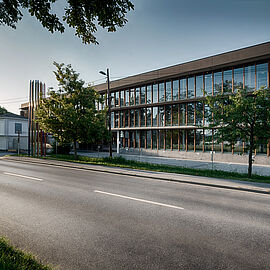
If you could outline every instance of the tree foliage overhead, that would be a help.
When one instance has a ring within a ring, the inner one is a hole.
[[[84,86],[85,82],[79,79],[79,74],[74,71],[70,65],[64,66],[64,64],[60,64],[54,63],[58,70],[54,72],[60,88],[56,91],[51,90],[50,97],[43,99],[37,111],[37,120],[43,130],[53,134],[54,136],[61,144],[70,143],[74,143],[75,156],[76,154],[76,142],[91,143],[98,143],[103,140],[108,138],[108,132],[105,125],[106,115],[106,111],[97,111],[95,103],[103,101],[99,94],[90,86]]]
[[[7,113],[7,110],[3,107],[0,106],[0,115],[3,114]]]
[[[238,141],[243,141],[248,149],[249,153],[249,168],[248,173],[250,178],[252,170],[252,155],[257,146],[261,144],[267,144],[270,137],[270,90],[263,87],[262,88],[251,93],[244,89],[240,89],[231,95],[225,94],[219,94],[215,96],[210,96],[206,98],[206,103],[209,105],[211,113],[207,116],[210,123],[210,127],[217,128],[217,137],[219,142],[225,141],[229,142],[232,146]]]
[[[52,33],[56,31],[63,33],[65,29],[64,22],[70,27],[75,29],[75,34],[81,39],[83,43],[88,44],[93,43],[98,44],[97,40],[94,34],[97,30],[97,25],[108,30],[108,32],[115,32],[117,27],[123,27],[125,23],[127,23],[126,15],[128,11],[134,9],[134,5],[128,0],[82,0],[78,1],[70,0],[66,0],[66,7],[63,7],[64,13],[63,17],[61,18],[52,11],[52,4],[58,1],[56,0],[40,0],[36,1],[30,0],[4,0],[0,2],[0,24],[7,25],[13,28],[16,28],[16,24],[22,19],[23,15],[22,10],[24,9],[41,22],[42,26],[47,29]]]

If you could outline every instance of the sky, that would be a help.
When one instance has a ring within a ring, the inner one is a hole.
[[[213,55],[270,41],[270,0],[265,0],[131,0],[136,8],[127,15],[128,23],[122,28],[113,33],[109,33],[103,29],[99,29],[96,35],[100,45],[84,45],[79,38],[74,35],[74,29],[66,29],[64,34],[56,33],[52,34],[42,27],[40,23],[26,12],[22,20],[17,25],[16,30],[0,25],[0,105],[14,113],[19,113],[20,104],[28,101],[29,85],[29,80],[39,80],[45,83],[47,87],[57,88],[57,82],[53,73],[55,69],[53,62],[69,64],[76,70],[87,83],[98,84],[107,81],[98,71],[109,68],[111,79],[113,80]],[[60,14],[65,4],[65,0],[58,0],[53,9]]]

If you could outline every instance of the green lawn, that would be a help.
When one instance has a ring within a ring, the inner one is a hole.
[[[0,270],[52,270],[53,268],[43,265],[32,255],[16,249],[9,244],[7,240],[0,238]]]
[[[146,163],[124,159],[123,157],[118,157],[108,158],[110,157],[102,158],[93,158],[81,156],[78,156],[78,160],[75,160],[74,155],[51,155],[45,158],[50,159],[54,159],[79,163],[100,165],[117,167],[137,169],[144,170],[174,173],[193,175],[211,177],[215,178],[230,179],[246,181],[251,181],[255,182],[268,183],[270,184],[270,176],[265,176],[253,175],[252,178],[248,178],[247,174],[243,174],[234,172],[226,172],[217,170],[201,169],[186,168],[182,167],[154,164]]]

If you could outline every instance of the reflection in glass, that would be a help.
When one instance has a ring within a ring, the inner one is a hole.
[[[147,112],[146,111],[146,115],[147,121],[146,119],[147,123],[146,121],[147,126],[149,126],[150,128],[151,124],[151,120],[152,112],[151,108],[146,108]]]
[[[172,149],[174,150],[178,150],[178,132],[179,134],[178,130],[172,130]]]
[[[204,147],[204,151],[212,151],[212,130],[210,129],[205,129],[204,132],[204,138],[205,142]]]
[[[223,73],[223,93],[232,93],[232,70],[225,70]]]
[[[172,132],[171,130],[166,130],[166,141],[165,139],[166,143],[166,148],[167,150],[171,150],[171,146]]]
[[[186,124],[190,125],[194,125],[194,120],[195,104],[193,103],[188,103],[187,106],[187,117],[188,123]]]
[[[172,87],[174,88],[172,89],[173,95],[173,100],[178,100],[179,99],[178,95],[179,85],[179,81],[178,80],[174,80],[173,83]]]
[[[156,130],[152,130],[152,149],[157,149],[157,145],[158,131]]]
[[[121,128],[124,127],[124,113],[122,110],[120,113],[120,126]]]
[[[153,86],[153,103],[157,103],[158,101],[158,86],[159,85],[155,84]]]
[[[147,87],[147,97],[146,95],[147,104],[151,104],[152,102],[152,87],[153,86],[149,85]]]
[[[162,150],[164,149],[164,144],[165,134],[165,130],[160,130],[159,133],[159,149]]]
[[[179,118],[180,122],[179,125],[186,125],[186,104],[180,104],[179,107]]]
[[[213,132],[213,150],[216,152],[221,152],[221,150],[222,144],[218,142],[219,136],[218,138],[217,132],[218,131],[214,129]]]
[[[172,125],[174,126],[178,126],[178,104],[174,104],[173,106],[172,104]]]
[[[111,107],[115,107],[115,93],[113,92],[110,93],[111,97]]]
[[[119,91],[116,91],[115,94],[115,107],[118,107],[119,105]]]
[[[203,129],[198,129],[196,130],[195,143],[195,147],[196,151],[203,151]]]
[[[135,148],[139,148],[139,143],[140,138],[139,134],[140,136],[139,131],[135,131],[134,134],[135,132]]]
[[[166,121],[165,125],[167,126],[171,126],[171,118],[172,120],[171,110],[172,106],[170,105],[166,105],[165,108],[165,121]]]
[[[187,86],[186,79],[181,79],[180,82],[180,99],[186,99],[187,90]]]
[[[209,105],[205,104],[204,105],[204,126],[209,126],[210,122],[210,121],[212,118],[211,110],[210,109]]]
[[[111,112],[111,128],[114,128],[114,112]]]
[[[125,106],[129,106],[129,89],[125,91]]]
[[[180,143],[179,147],[180,151],[186,151],[186,131],[184,130],[180,130],[179,133],[179,143]]]
[[[237,89],[243,89],[243,68],[237,68],[235,69],[234,70],[234,91],[235,93]]]
[[[120,91],[120,106],[124,106],[124,91]]]
[[[145,148],[145,131],[143,130],[141,131],[140,132],[140,146],[141,148]]]
[[[140,88],[137,87],[135,90],[135,104],[138,105],[140,101]]]
[[[132,148],[134,147],[134,132],[131,131],[130,133],[129,131],[130,135],[129,133],[130,141],[129,147]]]
[[[134,110],[130,110],[130,127],[134,127]]]
[[[222,72],[215,72],[214,75],[214,95],[219,94],[223,93],[222,92]]]
[[[167,81],[169,82],[166,82],[166,101],[170,101],[171,99],[171,90],[172,92],[171,85],[171,81]]]
[[[145,104],[146,93],[146,89],[144,85],[142,88],[141,86],[141,90],[139,91],[141,91],[140,102],[141,104]]]
[[[255,65],[250,65],[252,66],[246,66],[245,69],[245,87],[247,90],[248,91],[254,91],[255,87]]]
[[[141,108],[140,111],[140,115],[141,127],[144,127],[146,122],[145,123],[146,113],[146,108]]]
[[[264,64],[260,64],[256,65],[256,82],[257,80],[256,85],[257,89],[259,89],[264,86],[265,87],[267,87],[267,79],[268,67],[268,63],[262,63]]]
[[[129,136],[129,132],[127,131],[125,131],[124,134],[124,147],[128,147]]]
[[[164,91],[164,83],[159,83],[159,102],[164,102],[165,101],[164,94],[165,94]]]
[[[164,106],[159,106],[159,126],[164,126]]]
[[[146,148],[151,149],[151,130],[148,130],[146,133],[146,145],[147,143],[146,147],[147,146]]]
[[[188,98],[194,98],[195,96],[194,85],[195,87],[194,82],[194,77],[189,77],[188,80]]]
[[[188,130],[186,131],[187,137],[187,147],[188,151],[194,151],[194,130]]]
[[[130,106],[134,105],[135,103],[134,104],[135,100],[134,88],[132,89],[130,89]]]
[[[125,127],[129,127],[129,111],[125,111]]]
[[[205,96],[210,95],[212,95],[212,73],[209,73],[205,75],[205,87],[204,85],[205,92]]]
[[[153,107],[153,113],[152,126],[157,126],[158,124],[158,107]]]
[[[139,109],[135,109],[135,126],[138,127],[139,125]]]
[[[196,76],[196,97],[202,97],[203,95],[203,77],[201,74],[200,76]]]
[[[203,124],[203,103],[201,102],[197,102],[196,105],[196,112],[195,110],[196,116],[196,125],[198,126],[202,126]]]

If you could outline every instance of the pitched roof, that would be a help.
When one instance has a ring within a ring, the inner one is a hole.
[[[2,115],[1,113],[0,118],[15,118],[27,120],[27,118],[23,116],[19,115],[9,112],[3,114]]]

